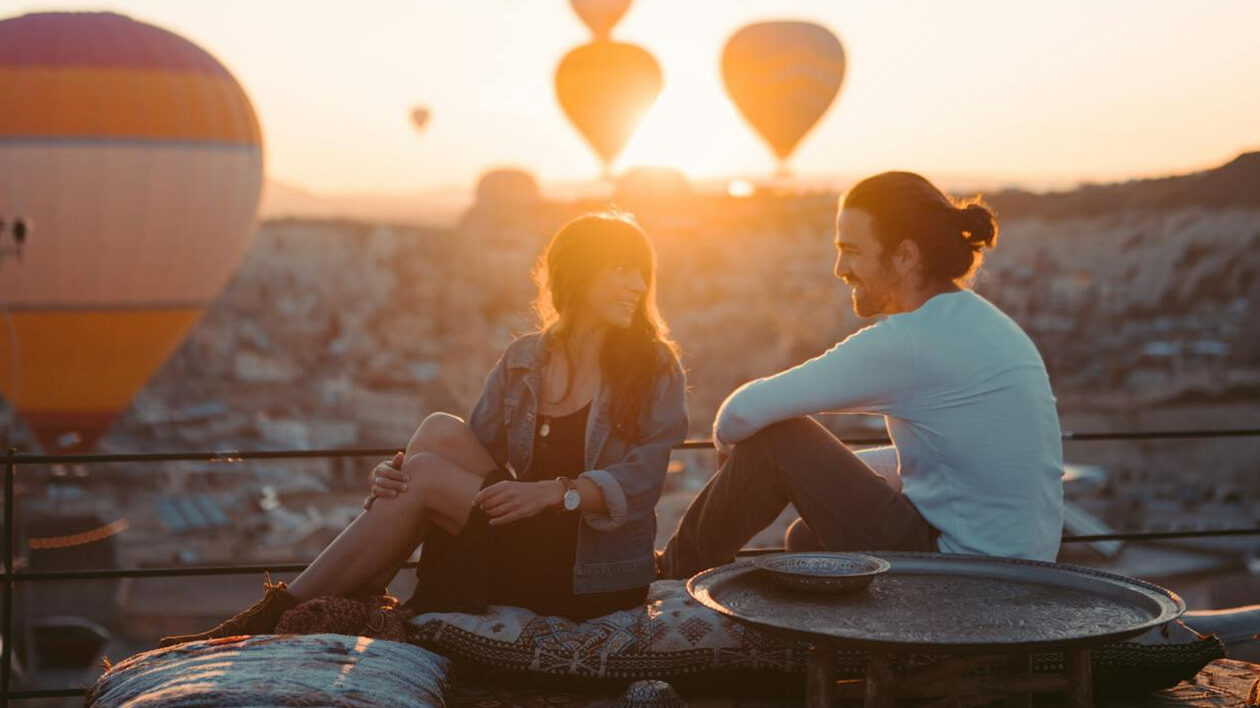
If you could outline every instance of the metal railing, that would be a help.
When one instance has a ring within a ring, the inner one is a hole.
[[[332,459],[392,456],[399,448],[358,448],[346,449],[259,451],[241,451],[231,450],[206,452],[54,455],[20,454],[11,449],[4,458],[4,532],[0,547],[4,571],[0,579],[3,584],[3,604],[0,610],[0,704],[7,707],[11,700],[83,696],[87,688],[11,690],[12,660],[13,598],[18,583],[98,579],[212,576],[251,574],[263,572],[301,572],[308,563],[172,567],[106,570],[19,572],[14,570],[15,544],[15,488],[18,468],[23,465],[82,464],[189,461],[235,463],[251,460],[284,459]],[[1205,438],[1260,437],[1260,428],[1084,433],[1064,432],[1064,442],[1144,440],[1179,440]],[[1189,538],[1260,535],[1259,527],[1202,531],[1123,533],[1062,536],[1062,543],[1081,543],[1101,541],[1148,541]],[[843,441],[850,445],[879,445],[891,442],[886,436],[846,437]],[[692,440],[676,446],[675,450],[713,449],[712,440]],[[416,563],[408,561],[402,568],[414,568]]]

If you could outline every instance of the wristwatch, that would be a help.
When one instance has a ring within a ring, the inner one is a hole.
[[[570,478],[561,476],[556,478],[563,486],[565,490],[562,497],[562,502],[561,506],[564,511],[574,511],[579,508],[581,501],[581,497],[574,481]]]

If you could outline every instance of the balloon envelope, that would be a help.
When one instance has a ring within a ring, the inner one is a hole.
[[[730,37],[723,51],[721,65],[724,82],[728,93],[744,117],[771,147],[781,161],[786,160],[800,141],[826,112],[840,90],[845,70],[844,50],[838,38],[827,29],[813,23],[799,22],[766,22],[746,26]]]
[[[590,29],[597,39],[607,39],[613,28],[628,10],[632,0],[570,0],[570,5],[582,21]]]
[[[426,126],[430,119],[430,112],[428,108],[418,107],[412,110],[411,115],[411,119],[414,126],[417,130],[421,130]]]
[[[168,31],[112,13],[38,13],[0,21],[0,94],[14,98],[0,114],[0,214],[29,216],[38,226],[19,259],[0,259],[0,304],[11,326],[0,326],[0,390],[50,452],[60,439],[88,448],[187,334],[233,272],[252,234],[263,177],[262,140],[256,116],[241,86],[215,58],[192,43]]]
[[[600,41],[573,49],[562,60],[556,71],[555,86],[558,99],[566,115],[599,156],[606,170],[632,136],[643,116],[656,100],[663,86],[663,76],[657,61],[643,48],[623,43]]]

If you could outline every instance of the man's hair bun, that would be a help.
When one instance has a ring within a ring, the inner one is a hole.
[[[991,210],[982,204],[972,202],[956,210],[956,216],[962,236],[971,245],[972,249],[978,251],[984,248],[993,248],[998,234],[998,227],[995,217]]]

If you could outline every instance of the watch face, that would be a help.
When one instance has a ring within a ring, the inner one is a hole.
[[[571,489],[566,491],[563,498],[563,506],[566,511],[573,511],[577,509],[580,504],[580,495],[577,490]]]

